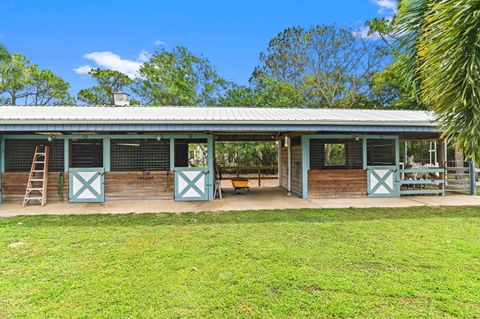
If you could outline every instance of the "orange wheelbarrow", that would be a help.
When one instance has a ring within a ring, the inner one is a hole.
[[[231,183],[232,181],[232,187],[233,185],[236,194],[240,194],[245,193],[250,191],[250,187],[248,185],[249,181],[247,178],[243,178],[237,177],[236,178],[232,178]]]

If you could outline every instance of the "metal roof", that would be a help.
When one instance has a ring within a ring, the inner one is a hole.
[[[434,116],[431,112],[402,110],[371,110],[349,109],[317,109],[295,108],[265,108],[243,107],[156,107],[134,106],[122,107],[102,106],[0,106],[0,124],[30,125],[35,124],[41,125],[50,124],[188,124],[257,125],[359,125],[435,127]]]

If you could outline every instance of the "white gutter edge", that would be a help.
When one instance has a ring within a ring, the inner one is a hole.
[[[35,119],[31,120],[14,119],[10,120],[0,120],[0,124],[19,125],[31,125],[54,124],[66,125],[75,124],[96,124],[105,125],[118,124],[122,125],[127,124],[150,124],[173,125],[210,125],[208,124],[221,125],[301,125],[352,125],[395,126],[420,126],[433,127],[438,126],[434,122],[416,121],[412,120],[408,121],[386,121],[382,122],[370,121],[331,121],[327,120],[319,121],[304,121],[300,120],[284,121],[242,121],[238,120],[218,121],[192,120],[172,120],[161,121],[159,120],[91,120],[42,120]]]

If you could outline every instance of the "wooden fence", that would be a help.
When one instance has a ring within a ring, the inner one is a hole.
[[[278,165],[273,165],[271,166],[217,166],[217,171],[219,176],[221,180],[230,180],[236,177],[243,177],[251,179],[254,179],[258,181],[258,186],[261,186],[263,180],[271,180],[278,179]]]
[[[447,161],[445,166],[446,176],[446,190],[450,192],[463,193],[471,194],[471,180],[470,178],[471,174],[476,174],[478,169],[475,168],[472,173],[470,167],[469,162],[463,161]]]

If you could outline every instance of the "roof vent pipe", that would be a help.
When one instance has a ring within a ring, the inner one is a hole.
[[[130,102],[129,101],[129,96],[127,93],[121,92],[116,92],[113,94],[114,106],[129,106]]]

